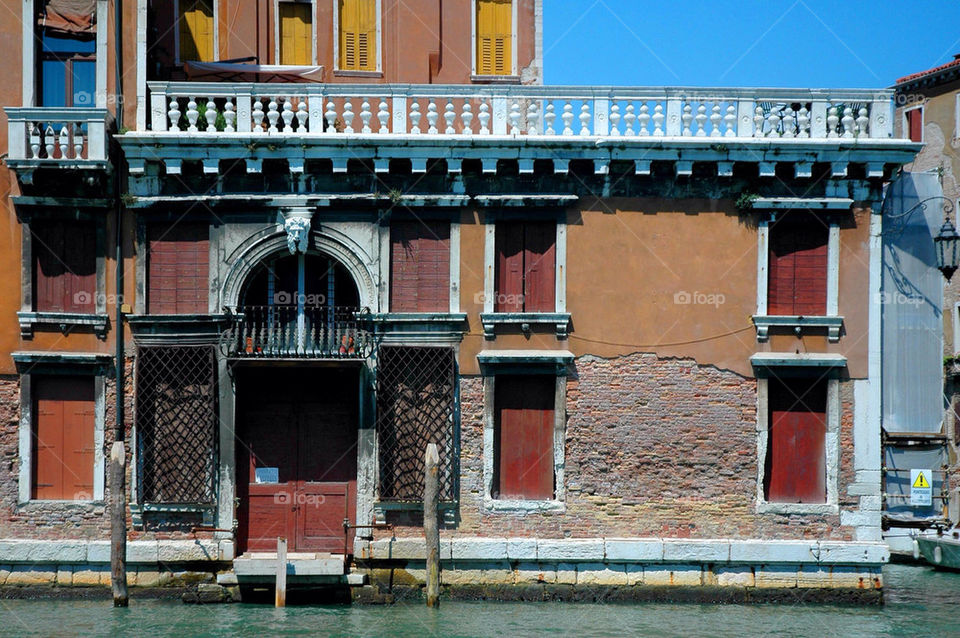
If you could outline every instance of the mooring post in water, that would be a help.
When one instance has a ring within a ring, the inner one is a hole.
[[[285,607],[286,601],[287,552],[287,539],[280,536],[277,540],[277,557],[276,576],[275,599],[275,607]]]
[[[438,472],[439,460],[437,444],[431,443],[426,447],[425,460],[424,507],[424,529],[426,544],[426,567],[427,577],[426,600],[428,607],[437,607],[439,603],[439,537],[438,516],[439,494]]]
[[[125,447],[122,440],[113,443],[110,458],[110,500],[111,522],[111,578],[114,607],[128,607],[128,592],[126,574],[126,527],[125,502]]]

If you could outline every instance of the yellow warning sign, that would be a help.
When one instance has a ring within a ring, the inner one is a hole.
[[[924,472],[920,471],[917,475],[913,483],[912,487],[917,488],[929,488],[931,487],[928,481],[925,476]]]

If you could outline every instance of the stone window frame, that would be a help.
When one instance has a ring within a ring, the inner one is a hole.
[[[802,514],[839,515],[840,429],[841,417],[840,384],[839,372],[846,369],[846,358],[840,355],[822,354],[789,354],[761,353],[751,358],[757,377],[757,420],[756,424],[757,458],[756,513],[761,514]],[[825,438],[826,503],[792,503],[770,502],[765,499],[764,492],[765,466],[768,449],[769,405],[769,378],[771,373],[796,376],[820,377],[827,380],[827,418]]]
[[[36,25],[35,18],[21,20],[22,26],[22,92],[21,107],[35,107],[39,85],[36,80],[38,76],[37,65],[38,54]],[[108,0],[96,0],[96,21],[95,48],[96,54],[94,107],[99,108],[107,108],[107,69],[108,19]],[[23,16],[36,16],[36,0],[23,0]]]
[[[565,462],[565,445],[567,420],[566,405],[568,367],[574,360],[573,354],[567,351],[483,351],[477,355],[483,377],[483,510],[487,513],[526,513],[547,512],[562,513],[566,511]],[[528,375],[551,376],[556,377],[554,408],[555,417],[553,442],[555,491],[553,499],[539,500],[511,499],[497,499],[493,497],[494,466],[496,455],[494,447],[496,420],[495,389],[496,377],[503,375]]]
[[[567,221],[565,211],[537,211],[519,216],[506,211],[489,210],[484,213],[485,236],[484,251],[484,284],[483,309],[480,318],[486,340],[495,340],[497,327],[503,325],[519,325],[526,333],[532,325],[554,325],[558,339],[566,340],[572,315],[567,311],[566,294],[567,251]],[[555,273],[555,313],[540,312],[502,313],[495,312],[497,255],[496,250],[496,229],[498,221],[552,221],[556,223],[555,251],[556,264]]]
[[[839,342],[844,319],[839,313],[840,222],[836,215],[832,215],[827,218],[828,226],[826,312],[821,316],[770,315],[768,309],[770,251],[770,225],[776,221],[777,215],[792,210],[806,210],[790,206],[781,210],[773,210],[763,214],[758,224],[758,249],[756,313],[752,318],[757,330],[757,342],[766,342],[769,338],[770,328],[793,328],[799,335],[805,329],[826,329],[829,342]]]
[[[921,102],[904,108],[901,113],[901,130],[903,138],[910,141],[910,134],[909,123],[907,114],[913,111],[920,110],[921,114],[921,140],[917,143],[925,143],[925,127],[926,121],[925,102]]]
[[[106,379],[109,374],[112,361],[110,355],[78,353],[58,353],[14,352],[12,356],[20,376],[20,411],[18,441],[20,463],[18,479],[18,505],[45,504],[61,506],[83,506],[103,503],[105,498],[105,458],[104,447],[106,404]],[[93,494],[91,500],[62,500],[36,499],[32,497],[34,452],[33,443],[34,422],[33,407],[33,382],[35,376],[71,376],[94,376],[94,445]]]
[[[511,74],[502,76],[498,75],[478,75],[477,70],[477,0],[471,0],[471,81],[514,83],[520,82],[518,63],[518,30],[519,26],[518,11],[519,0],[511,0],[512,19],[511,38]]]
[[[58,210],[43,210],[31,211],[19,213],[21,225],[21,308],[17,314],[22,339],[32,339],[35,326],[43,325],[59,326],[61,332],[66,332],[72,327],[89,327],[101,339],[105,339],[109,319],[106,306],[106,216],[97,213],[77,210],[71,215]],[[47,221],[68,221],[93,222],[95,231],[96,271],[95,277],[96,287],[93,313],[73,313],[42,311],[35,307],[34,292],[35,266],[34,261],[32,224]]]
[[[316,0],[273,0],[274,26],[274,64],[281,65],[280,48],[281,44],[280,17],[280,3],[307,4],[311,5],[312,52],[311,59],[311,64],[315,66],[318,65],[317,37],[318,36],[317,13],[317,7]]]
[[[383,40],[382,36],[383,26],[383,15],[382,0],[376,0],[376,71],[363,71],[342,69],[340,65],[339,34],[340,29],[339,0],[332,0],[333,12],[333,23],[332,27],[334,56],[333,73],[334,77],[359,77],[382,78],[384,74],[383,65]]]

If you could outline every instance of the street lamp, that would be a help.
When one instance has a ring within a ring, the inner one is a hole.
[[[960,265],[960,235],[947,216],[938,234],[934,239],[937,262],[937,266],[949,283],[951,278]]]

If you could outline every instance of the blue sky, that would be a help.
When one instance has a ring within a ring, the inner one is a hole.
[[[955,0],[728,0],[724,2],[699,0],[544,0],[545,81],[549,84],[676,86],[766,86],[874,88],[892,85],[899,77],[950,61],[954,53],[960,53],[960,3]]]

